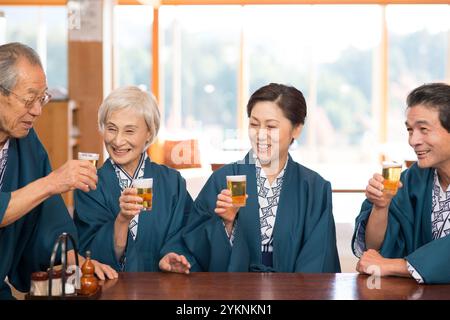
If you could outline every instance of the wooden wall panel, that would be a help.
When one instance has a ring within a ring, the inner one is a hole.
[[[83,152],[93,152],[101,154],[100,163],[102,163],[103,144],[101,136],[98,131],[97,120],[97,112],[103,98],[103,84],[102,75],[103,69],[102,46],[101,42],[78,42],[69,41],[69,98],[77,103],[76,121],[79,132],[78,143],[76,150]]]
[[[35,129],[49,156],[50,162],[53,170],[60,167],[69,160],[73,158],[72,148],[70,146],[70,137],[72,122],[71,110],[69,110],[68,103],[67,101],[52,101],[43,108],[41,116],[36,120]],[[69,208],[73,206],[72,196],[72,192],[70,192],[62,195],[66,204]]]
[[[58,168],[64,164],[69,158],[72,158],[71,150],[69,150],[69,142],[70,120],[67,101],[52,101],[42,109],[42,113],[35,123],[35,129],[41,141],[48,152],[51,164],[54,169]]]

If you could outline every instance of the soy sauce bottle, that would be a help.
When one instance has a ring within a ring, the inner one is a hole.
[[[86,259],[81,268],[82,274],[82,276],[80,280],[81,287],[80,292],[80,294],[85,295],[89,295],[93,294],[97,291],[98,285],[98,281],[95,275],[95,267],[91,259],[91,252],[87,250],[86,255]]]

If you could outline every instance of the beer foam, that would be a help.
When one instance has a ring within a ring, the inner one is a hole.
[[[78,155],[78,160],[98,160],[99,158],[99,154],[95,153],[89,153],[79,152]]]
[[[400,167],[400,168],[402,167],[402,163],[400,163],[392,161],[390,162],[386,161],[382,163],[382,167],[383,169],[390,168],[396,168]]]
[[[246,175],[235,175],[231,176],[226,176],[227,181],[236,182],[246,181]]]
[[[136,188],[152,188],[153,184],[153,178],[148,178],[144,179],[139,179],[133,180],[132,186]]]

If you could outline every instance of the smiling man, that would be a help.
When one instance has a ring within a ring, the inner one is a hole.
[[[10,289],[4,281],[6,277],[19,291],[28,291],[32,272],[47,269],[54,242],[62,232],[67,232],[76,237],[76,229],[60,195],[64,192],[76,189],[88,190],[96,188],[97,181],[96,168],[88,161],[71,160],[58,169],[52,172],[47,154],[33,129],[34,122],[41,115],[42,109],[51,98],[47,90],[47,81],[39,58],[33,49],[19,43],[0,45],[0,299],[11,298]],[[108,266],[95,262],[97,275],[102,279],[105,272],[108,277],[116,277],[117,273]],[[74,264],[74,251],[70,249],[68,259],[70,264]]]
[[[420,283],[450,283],[450,163],[450,86],[443,83],[424,84],[414,90],[407,96],[406,125],[409,135],[409,143],[417,155],[418,162],[403,173],[401,179],[401,187],[395,197],[383,192],[383,178],[379,173],[374,174],[366,189],[367,200],[363,203],[361,211],[356,220],[353,247],[354,253],[360,258],[356,269],[361,273],[379,272],[383,276],[397,276],[412,277]]]

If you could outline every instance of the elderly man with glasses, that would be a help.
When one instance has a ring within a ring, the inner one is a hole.
[[[55,171],[51,171],[48,155],[38,138],[33,128],[34,123],[51,97],[48,92],[46,77],[39,58],[35,51],[27,46],[19,43],[11,43],[0,46],[0,299],[12,298],[10,288],[4,280],[8,277],[9,282],[20,291],[29,291],[31,272],[47,270],[53,245],[58,236],[64,232],[71,233],[76,239],[76,229],[60,195],[65,192],[76,189],[88,191],[96,188],[97,176],[95,167],[86,160],[71,160]],[[97,275],[102,279],[106,276],[111,279],[118,275],[111,267],[95,262]],[[69,264],[74,264],[75,258],[74,250],[70,250],[68,254]]]

